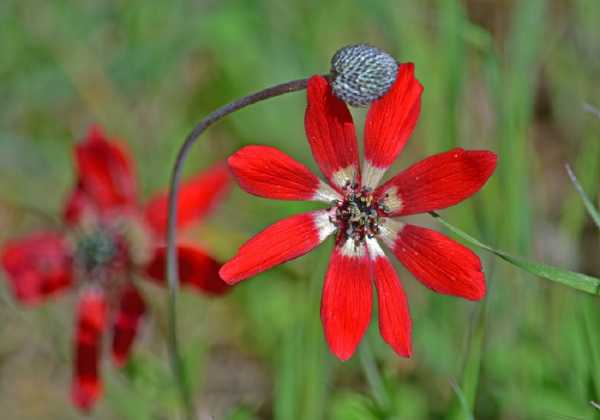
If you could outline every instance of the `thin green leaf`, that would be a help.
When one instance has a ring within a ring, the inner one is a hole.
[[[582,200],[585,206],[588,213],[593,220],[597,227],[600,229],[600,214],[593,204],[590,198],[585,192],[583,188],[579,182],[576,176],[568,164],[567,163],[566,168],[567,172],[574,186]]]
[[[578,290],[595,295],[600,295],[600,279],[581,273],[571,271],[548,265],[530,261],[518,256],[514,256],[485,244],[452,225],[442,218],[436,212],[429,212],[433,217],[438,219],[441,223],[463,240],[472,245],[480,248],[492,253],[506,261],[523,270],[536,276],[560,283]]]

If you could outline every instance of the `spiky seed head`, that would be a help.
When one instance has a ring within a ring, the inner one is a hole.
[[[331,83],[334,94],[343,101],[352,106],[366,106],[386,93],[395,81],[399,64],[391,55],[375,47],[365,44],[356,44],[341,48],[336,52],[331,61]]]

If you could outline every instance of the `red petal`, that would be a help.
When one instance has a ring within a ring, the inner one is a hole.
[[[180,188],[178,204],[177,223],[179,228],[183,227],[191,222],[199,221],[222,199],[230,186],[230,176],[227,167],[224,163],[219,163],[211,168],[196,175],[182,184]],[[166,232],[167,226],[168,213],[167,194],[160,194],[151,200],[146,207],[146,219],[157,235],[162,235]]]
[[[24,304],[33,304],[59,292],[72,284],[72,262],[69,250],[65,240],[62,236],[54,233],[42,232],[27,238],[8,242],[2,251],[2,265],[7,274],[7,279],[16,298]]]
[[[115,142],[109,141],[98,126],[91,128],[85,140],[76,146],[75,154],[77,166],[78,178],[83,191],[87,194],[100,211],[105,211],[136,205],[136,183],[133,171],[133,165],[127,152]]]
[[[346,182],[359,181],[359,165],[358,148],[354,126],[350,112],[343,101],[335,97],[327,80],[321,76],[313,76],[308,80],[307,95],[307,106],[305,116],[305,130],[314,157],[322,172],[332,185],[343,187]]]
[[[74,189],[67,200],[65,207],[63,211],[63,216],[66,222],[71,225],[75,225],[81,223],[83,219],[95,215],[96,210],[93,202],[89,195],[84,192],[81,182],[78,182]]]
[[[219,276],[220,264],[203,250],[196,246],[184,245],[177,245],[178,258],[179,278],[183,286],[190,286],[198,290],[211,295],[220,295],[228,292],[230,288]],[[161,285],[165,284],[166,254],[166,247],[160,247],[156,251],[152,259],[146,268],[146,274],[152,280]]]
[[[119,309],[114,322],[113,331],[112,351],[113,359],[118,366],[123,366],[127,360],[141,320],[146,310],[146,306],[143,297],[133,284],[127,284],[121,293]]]
[[[75,344],[75,368],[72,389],[72,400],[77,407],[84,411],[89,411],[102,393],[102,385],[99,370],[102,335],[106,325],[107,309],[104,297],[101,293],[94,291],[87,291],[80,300],[77,311],[77,320]]]
[[[251,194],[272,199],[293,200],[317,200],[330,202],[338,197],[337,193],[326,184],[322,183],[308,168],[277,149],[272,147],[262,146],[246,146],[227,159],[229,166],[241,187]]]
[[[355,251],[352,245],[343,247],[336,247],[331,258],[326,276],[322,295],[321,308],[321,317],[327,342],[331,351],[341,360],[346,360],[351,357],[370,323],[372,302],[371,268],[369,259],[363,247]]]
[[[267,270],[275,266],[306,254],[322,242],[336,228],[329,221],[327,211],[315,211],[298,215],[284,219],[268,227],[241,246],[236,256],[224,265],[219,272],[221,276],[228,284],[233,284]]]
[[[405,225],[398,233],[394,242],[391,247],[394,253],[401,263],[419,280],[427,287],[439,293],[458,296],[471,300],[479,300],[485,296],[486,286],[479,257],[469,249],[464,246],[433,230],[412,225]]]
[[[377,190],[376,196],[383,197],[387,194],[387,198],[383,198],[383,202],[389,208],[391,216],[408,215],[446,208],[455,205],[474,194],[481,189],[496,168],[497,155],[488,151],[468,151],[458,148],[432,156],[419,162],[391,179]]]
[[[411,353],[411,336],[412,326],[407,299],[404,290],[395,270],[387,258],[382,252],[374,256],[374,275],[377,292],[379,313],[379,329],[384,340],[401,356],[410,357]]]
[[[406,63],[399,66],[396,82],[384,96],[373,102],[367,115],[365,126],[365,156],[367,163],[376,168],[386,169],[392,164],[404,147],[415,127],[420,113],[420,96],[424,88],[414,76],[414,64]],[[372,188],[376,185],[379,179],[368,182]]]

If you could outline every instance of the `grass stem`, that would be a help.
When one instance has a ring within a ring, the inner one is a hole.
[[[390,405],[390,400],[388,395],[381,375],[377,365],[367,336],[365,337],[359,348],[359,353],[360,363],[365,375],[368,384],[378,405],[383,412],[388,412]]]

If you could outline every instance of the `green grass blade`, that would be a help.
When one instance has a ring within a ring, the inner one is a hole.
[[[474,420],[474,411],[480,377],[486,326],[486,301],[484,301],[480,308],[476,311],[474,321],[470,335],[468,348],[460,385],[451,380],[450,383],[456,394],[457,398],[448,418],[450,420]]]
[[[595,116],[600,119],[600,110],[592,105],[588,103],[584,103],[584,107],[583,105],[584,111],[585,111]]]
[[[464,417],[457,416],[453,417],[458,419],[463,418],[466,420],[474,420],[475,418],[472,413],[471,404],[467,401],[467,397],[458,384],[457,385],[454,381],[450,381],[450,384],[454,391],[459,401]]]
[[[592,365],[597,367],[600,362],[600,347],[599,343],[600,335],[598,332],[596,327],[598,318],[597,313],[597,304],[596,299],[582,299],[580,308],[583,321],[581,327],[586,338],[587,350],[587,354]],[[594,385],[590,390],[590,398],[596,399],[600,398],[600,372],[596,369],[591,369],[590,372],[591,378],[590,378]]]
[[[567,163],[566,169],[570,179],[578,193],[583,202],[588,213],[593,220],[597,227],[600,229],[600,214],[597,210],[579,182],[576,176],[568,164]]]
[[[282,347],[280,362],[277,367],[276,392],[274,404],[274,418],[278,420],[306,419],[317,420],[323,418],[329,396],[328,390],[330,373],[329,359],[322,335],[322,329],[319,315],[320,293],[331,249],[325,244],[313,252],[306,275],[309,279],[308,283],[299,281],[297,285],[298,295],[304,297],[306,304],[294,311],[295,327],[286,334]]]
[[[584,292],[596,295],[600,295],[600,279],[581,273],[571,271],[548,265],[530,261],[518,256],[514,256],[485,244],[452,225],[439,216],[436,212],[429,213],[451,231],[466,242],[472,245],[488,251],[517,267],[529,273],[539,277],[559,283]]]
[[[531,239],[532,215],[528,199],[530,193],[528,180],[531,176],[532,163],[531,158],[532,152],[529,131],[532,122],[536,87],[534,80],[540,66],[539,56],[544,44],[544,33],[547,22],[546,16],[547,2],[543,0],[532,0],[515,3],[511,13],[511,27],[506,43],[506,52],[502,60],[504,65],[501,75],[501,84],[496,86],[500,90],[496,92],[499,99],[499,155],[510,158],[500,160],[498,167],[498,174],[503,186],[506,227],[500,235],[502,245],[524,254],[530,249]]]
[[[371,389],[372,394],[380,409],[387,413],[390,407],[390,399],[380,374],[369,342],[368,334],[359,347],[359,351],[360,361],[368,384]]]

